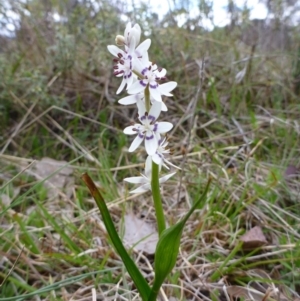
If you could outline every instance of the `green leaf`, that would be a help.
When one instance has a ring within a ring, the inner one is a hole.
[[[81,177],[90,191],[99,209],[104,223],[107,231],[112,242],[116,250],[120,256],[128,272],[136,286],[140,294],[141,298],[145,301],[149,298],[151,291],[150,287],[141,273],[127,252],[115,228],[108,209],[106,205],[105,201],[99,191],[90,177],[85,173]]]
[[[167,229],[163,231],[160,237],[156,247],[155,258],[154,265],[155,277],[153,285],[151,289],[151,294],[148,301],[155,301],[158,294],[160,288],[165,279],[172,270],[176,263],[180,245],[180,241],[183,229],[188,219],[194,211],[203,200],[205,198],[210,185],[211,179],[209,179],[204,192],[201,197],[197,200],[189,211],[186,215],[181,221]]]

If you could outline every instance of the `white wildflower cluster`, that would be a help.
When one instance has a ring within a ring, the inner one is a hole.
[[[167,112],[167,107],[162,100],[162,96],[173,96],[169,93],[178,85],[175,81],[166,82],[166,69],[160,68],[149,60],[148,54],[148,50],[151,44],[151,40],[147,39],[140,44],[141,30],[140,25],[128,23],[124,32],[124,36],[118,35],[115,40],[118,47],[114,45],[107,46],[109,52],[115,56],[114,75],[118,77],[122,77],[122,81],[117,91],[117,95],[126,87],[127,93],[130,95],[119,100],[120,104],[127,105],[136,104],[138,109],[138,116],[139,122],[125,128],[124,133],[128,135],[136,135],[129,149],[129,153],[135,151],[144,141],[146,151],[148,155],[145,166],[145,173],[138,177],[125,178],[124,180],[128,182],[141,185],[130,193],[144,192],[151,189],[151,181],[152,161],[159,165],[160,170],[162,165],[168,168],[167,164],[174,166],[166,158],[170,151],[166,148],[168,144],[162,135],[170,131],[173,126],[171,122],[158,122],[157,120],[162,110]],[[170,173],[160,178],[158,182],[163,183],[176,173]]]

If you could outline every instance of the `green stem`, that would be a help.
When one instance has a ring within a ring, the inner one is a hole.
[[[155,163],[152,160],[152,172],[151,183],[152,193],[154,204],[156,215],[159,236],[161,236],[161,234],[165,229],[166,227],[164,214],[162,204],[160,193],[159,174],[159,166]]]
[[[153,287],[152,287],[150,295],[148,299],[148,301],[156,301],[157,299],[158,294],[161,286],[157,281],[156,283],[154,283]]]
[[[148,85],[144,91],[145,101],[146,112],[147,111],[149,114],[151,102],[150,101],[150,94],[149,87]]]
[[[159,235],[160,236],[163,231],[166,227],[161,198],[160,194],[159,175],[159,166],[155,163],[152,160],[152,170],[151,185],[154,204],[155,209]],[[144,91],[146,112],[147,111],[149,114],[151,104],[150,99],[150,93],[148,85]]]

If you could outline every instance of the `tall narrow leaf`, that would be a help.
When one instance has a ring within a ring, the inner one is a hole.
[[[84,182],[89,189],[99,209],[104,223],[107,231],[116,250],[122,259],[128,272],[136,286],[141,296],[142,300],[146,301],[149,297],[151,291],[150,287],[141,273],[127,252],[119,237],[119,236],[115,228],[109,212],[107,207],[105,201],[99,191],[90,177],[85,173],[81,177]]]
[[[148,301],[155,301],[158,294],[159,290],[165,279],[172,270],[176,263],[180,245],[180,241],[183,229],[188,219],[194,211],[205,198],[210,185],[211,179],[209,179],[204,192],[201,197],[197,200],[189,211],[186,215],[181,221],[167,229],[163,231],[156,248],[154,265],[155,277],[153,285],[151,289],[151,294]]]

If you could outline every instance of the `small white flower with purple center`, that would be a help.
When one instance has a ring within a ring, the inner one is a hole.
[[[167,164],[178,169],[180,169],[180,168],[170,162],[166,157],[167,156],[170,154],[170,150],[166,148],[168,144],[167,140],[165,137],[164,139],[159,141],[159,145],[154,155],[152,155],[152,161],[154,162],[161,167],[162,165],[166,168],[169,169],[169,166],[168,168]]]
[[[145,140],[145,146],[147,154],[151,156],[154,155],[158,147],[158,142],[161,138],[161,134],[170,131],[173,127],[172,123],[166,122],[158,122],[156,121],[160,114],[161,110],[161,102],[155,102],[151,107],[149,113],[147,113],[144,104],[141,102],[138,103],[139,109],[139,119],[142,124],[136,124],[129,126],[124,129],[124,133],[128,135],[132,135],[137,134],[136,138],[133,141],[129,149],[129,153],[135,151],[141,143]]]
[[[115,62],[114,69],[114,75],[118,77],[123,77],[123,79],[116,93],[117,94],[118,94],[122,91],[127,83],[127,87],[130,87],[133,81],[133,56],[132,54],[134,50],[135,44],[136,43],[131,43],[132,47],[130,48],[128,52],[126,52],[119,48],[113,45],[108,45],[107,47],[110,53],[117,57],[114,61]]]
[[[137,177],[133,177],[125,178],[124,181],[135,184],[142,184],[139,187],[129,192],[132,193],[140,193],[145,192],[149,190],[151,190],[151,186],[152,160],[150,156],[148,156],[146,160],[145,167],[145,174],[141,174],[141,176]],[[175,174],[177,172],[173,172],[173,173],[168,174],[160,178],[159,179],[159,183],[161,184],[165,182]]]
[[[167,72],[165,68],[158,68],[156,64],[150,63],[150,67],[144,67],[140,72],[143,77],[139,80],[132,84],[128,89],[128,94],[135,94],[139,93],[143,91],[148,87],[149,87],[150,94],[155,101],[162,102],[162,95],[169,96],[174,96],[168,92],[172,91],[177,85],[177,83],[173,81],[162,84],[157,83],[160,81],[166,80],[165,76]]]

